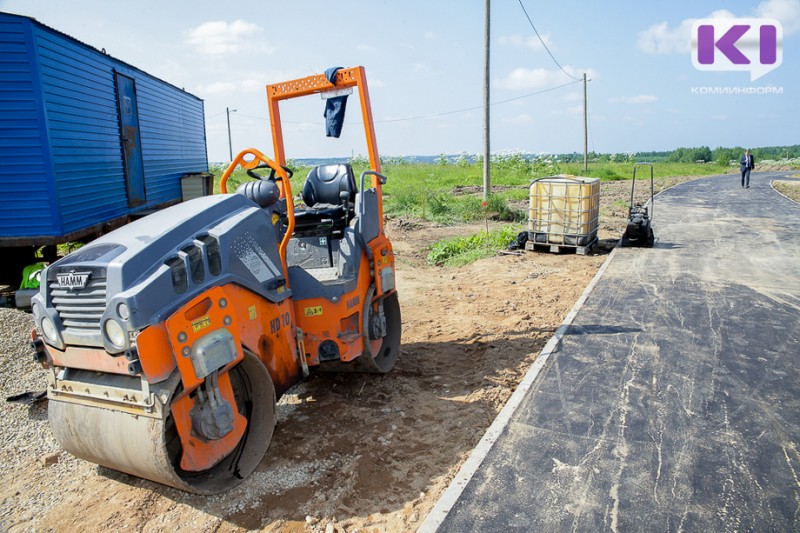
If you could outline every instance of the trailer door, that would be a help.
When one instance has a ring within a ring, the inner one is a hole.
[[[123,158],[127,192],[129,206],[135,206],[144,203],[146,198],[138,115],[135,85],[135,80],[119,73],[115,73]]]

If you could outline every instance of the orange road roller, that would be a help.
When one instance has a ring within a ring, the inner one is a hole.
[[[48,370],[49,421],[62,447],[79,458],[191,492],[209,494],[224,492],[250,475],[266,455],[276,422],[276,401],[312,369],[377,373],[389,372],[400,355],[401,317],[395,281],[395,260],[391,243],[384,233],[382,186],[387,179],[381,173],[364,68],[355,67],[267,86],[275,160],[252,148],[240,153],[221,177],[221,194],[198,198],[149,215],[94,241],[47,267],[33,302],[35,358]],[[358,92],[371,167],[357,178],[349,164],[321,165],[310,170],[298,199],[293,196],[284,150],[279,109],[280,101],[319,93],[339,95],[346,90]],[[228,194],[227,181],[235,167],[243,167],[252,179]]]

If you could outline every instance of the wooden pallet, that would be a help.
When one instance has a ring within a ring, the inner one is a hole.
[[[545,243],[539,243],[531,241],[532,240],[527,241],[525,248],[528,251],[543,251],[553,253],[573,252],[579,255],[587,255],[599,241],[597,237],[586,245],[580,246],[563,244]]]

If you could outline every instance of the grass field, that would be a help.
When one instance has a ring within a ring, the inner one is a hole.
[[[583,164],[561,164],[547,160],[526,160],[520,157],[511,156],[493,161],[491,171],[491,181],[493,192],[484,206],[482,195],[482,167],[480,163],[430,164],[388,162],[382,166],[382,172],[389,178],[384,188],[386,213],[390,216],[401,216],[447,224],[481,221],[489,212],[495,218],[511,222],[524,221],[525,214],[508,206],[510,201],[527,199],[530,180],[562,173],[594,177],[607,181],[630,179],[633,171],[633,163],[591,163],[588,172],[583,172]],[[714,164],[663,163],[654,165],[654,179],[671,176],[697,176],[724,173],[730,169]],[[291,183],[293,192],[297,197],[310,167],[292,167],[295,173]],[[252,179],[238,169],[229,180],[228,190],[233,191],[239,183]],[[367,168],[366,163],[355,161],[354,168],[358,180],[361,172]],[[639,167],[636,177],[649,179],[649,167]],[[214,169],[217,193],[221,169]]]

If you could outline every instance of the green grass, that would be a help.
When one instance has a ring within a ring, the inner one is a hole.
[[[421,164],[400,162],[383,164],[382,171],[389,179],[384,188],[386,211],[389,215],[410,216],[447,223],[467,222],[482,218],[479,195],[452,194],[457,187],[482,187],[482,167],[478,164]],[[515,220],[515,215],[505,208],[508,201],[526,199],[528,194],[527,187],[532,179],[561,173],[600,178],[603,182],[630,179],[633,171],[633,163],[590,163],[588,171],[584,173],[582,164],[543,164],[527,163],[511,157],[508,161],[492,165],[491,184],[495,187],[516,187],[493,194],[489,201],[489,211],[502,214],[500,219]],[[654,179],[682,175],[697,176],[723,173],[730,168],[714,163],[700,164],[686,163],[658,163],[654,165]],[[309,167],[295,166],[289,163],[295,173],[291,183],[294,194],[299,194]],[[252,179],[242,169],[237,169],[229,179],[228,190],[233,191],[239,184]],[[215,191],[219,193],[219,179],[224,169],[211,169],[215,176]],[[649,167],[637,167],[637,177],[649,178]],[[366,166],[357,162],[354,169],[358,178]]]
[[[481,192],[453,194],[455,189],[463,187],[482,188],[482,163],[434,164],[406,163],[389,163],[382,167],[383,173],[389,178],[384,190],[385,198],[385,212],[390,216],[405,216],[447,224],[465,223],[480,220],[489,215],[496,219],[512,222],[525,220],[526,214],[509,206],[509,201],[526,199],[528,195],[527,187],[531,179],[557,172],[557,167],[539,162],[530,162],[518,157],[512,156],[492,165],[491,183],[494,187],[520,187],[490,194],[484,207]]]
[[[406,216],[448,224],[469,222],[482,219],[486,211],[497,214],[497,219],[508,221],[521,221],[525,219],[526,213],[509,208],[509,202],[528,199],[528,185],[532,179],[561,173],[597,177],[604,181],[626,180],[632,177],[633,163],[601,163],[591,164],[588,172],[583,172],[583,166],[566,164],[545,166],[525,165],[520,163],[513,165],[493,165],[491,179],[492,185],[503,190],[490,195],[487,209],[481,207],[482,198],[480,194],[453,194],[457,187],[482,188],[482,169],[478,164],[469,165],[393,164],[384,166],[383,171],[390,178],[384,188],[385,198],[385,212],[391,216]],[[712,164],[664,163],[654,165],[654,179],[679,175],[706,175],[724,173],[727,168]],[[649,167],[637,167],[637,178],[649,178]]]
[[[431,265],[456,267],[462,266],[483,258],[494,256],[498,250],[505,249],[511,241],[513,241],[521,230],[520,226],[508,225],[498,229],[493,229],[488,232],[484,231],[469,236],[455,237],[439,241],[430,246],[427,260]]]
[[[414,218],[446,224],[464,223],[478,221],[488,217],[505,221],[521,221],[526,217],[525,213],[511,208],[508,203],[509,194],[490,194],[485,204],[480,194],[466,194],[454,195],[451,189],[428,189],[421,183],[407,182],[385,187],[385,211],[389,216]]]
[[[482,168],[476,165],[464,166],[399,163],[385,165],[381,170],[389,178],[383,190],[385,197],[385,212],[390,216],[404,216],[446,224],[454,224],[482,220],[487,214],[504,221],[519,221],[524,219],[525,213],[512,209],[508,205],[508,200],[518,200],[526,198],[528,193],[526,189],[514,190],[490,195],[486,206],[482,205],[482,196],[474,194],[453,195],[453,189],[465,185],[480,185],[482,181]],[[502,169],[492,178],[495,185],[527,185],[529,177],[515,175],[507,169]],[[302,189],[302,184],[311,167],[293,167],[295,173],[291,181],[293,194],[297,196]],[[242,183],[252,180],[240,167],[230,177],[227,184],[227,192],[232,192]],[[210,170],[215,176],[215,192],[220,193],[219,183],[224,167]],[[354,170],[360,185],[360,174],[367,166],[356,165]]]
[[[566,164],[561,167],[563,173],[591,177],[597,177],[604,181],[624,180],[632,178],[634,163],[627,163],[605,162],[601,163],[589,163],[588,172],[584,172],[582,163],[578,164]],[[721,165],[714,163],[699,164],[693,163],[679,163],[666,162],[653,164],[654,179],[676,176],[700,176],[727,173],[733,167]],[[646,166],[638,166],[637,171],[637,180],[641,177],[649,179],[650,169]]]

